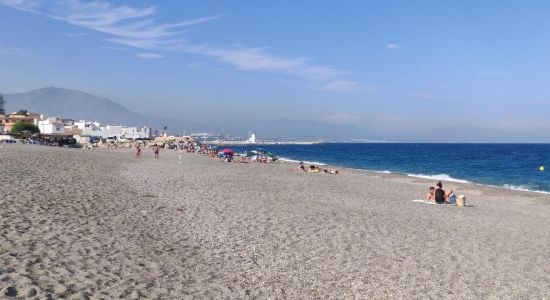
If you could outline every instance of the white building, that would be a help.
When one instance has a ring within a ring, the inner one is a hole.
[[[103,135],[101,135],[105,138],[115,136],[119,137],[123,135],[123,128],[125,128],[125,126],[121,125],[108,125],[104,127],[102,127]]]
[[[92,122],[80,120],[81,121],[76,122],[75,121],[73,126],[75,126],[82,131],[80,135],[89,136],[103,136],[103,132],[99,122]]]
[[[65,129],[63,121],[59,118],[55,117],[47,118],[45,118],[42,114],[40,120],[37,120],[36,122],[41,134],[45,134],[62,135],[64,134],[64,129]]]
[[[82,131],[81,134],[83,136],[95,136],[104,138],[113,137],[130,139],[143,138],[151,138],[151,128],[145,127],[140,128],[138,127],[128,127],[124,125],[111,125],[101,126],[99,122],[92,122],[86,121],[80,120],[82,121],[74,122],[74,126],[75,126]]]
[[[145,127],[141,128],[135,127],[123,127],[122,130],[122,137],[129,139],[146,138],[150,138],[151,136],[151,128]]]

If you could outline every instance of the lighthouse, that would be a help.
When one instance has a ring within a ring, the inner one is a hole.
[[[256,133],[250,132],[249,133],[249,139],[248,137],[247,143],[251,144],[255,144],[256,142]]]

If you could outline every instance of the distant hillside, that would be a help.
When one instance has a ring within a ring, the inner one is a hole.
[[[43,113],[49,116],[56,116],[88,120],[97,120],[109,123],[123,123],[127,122],[134,123],[142,123],[141,115],[130,111],[124,107],[106,98],[100,98],[90,94],[81,91],[52,87],[48,87],[30,91],[25,93],[7,94],[3,94],[6,101],[6,112],[13,112],[23,109],[32,112],[36,112]]]
[[[25,93],[3,94],[6,101],[6,112],[10,113],[20,110],[27,110],[30,112],[42,113],[48,116],[57,116],[61,117],[94,121],[99,121],[104,124],[124,124],[132,126],[147,126],[155,128],[159,128],[165,126],[174,129],[182,126],[181,121],[167,118],[159,118],[145,115],[130,111],[125,107],[107,98],[102,98],[80,91],[54,87],[49,87],[30,91]]]
[[[2,94],[6,101],[6,112],[10,113],[20,110],[27,110],[31,112],[42,113],[52,117],[57,116],[61,117],[94,121],[99,121],[103,124],[125,124],[131,126],[147,126],[156,129],[167,126],[170,133],[210,132],[246,136],[249,130],[255,131],[260,139],[265,138],[329,139],[363,138],[367,135],[363,130],[350,126],[333,125],[321,122],[306,120],[244,120],[240,119],[233,122],[218,123],[210,121],[202,123],[193,123],[180,119],[150,116],[130,111],[125,107],[109,99],[96,96],[82,91],[53,87],[48,87],[31,91],[24,93]]]

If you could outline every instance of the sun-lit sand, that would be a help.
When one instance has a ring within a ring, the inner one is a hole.
[[[131,150],[86,150],[27,145],[1,145],[0,150],[0,285],[1,297],[91,299],[127,298],[178,299],[196,298],[343,299],[402,298],[541,299],[550,297],[550,196],[461,183],[443,183],[465,196],[470,207],[452,207],[448,205],[427,205],[411,201],[423,197],[431,181],[403,176],[347,170],[338,175],[318,174],[289,171],[295,165],[285,164],[229,163],[193,154],[184,154],[181,165],[174,150],[162,150],[158,161],[154,161],[151,149],[143,149],[142,159],[135,159]]]

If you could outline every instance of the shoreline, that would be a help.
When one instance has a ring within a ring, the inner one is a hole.
[[[505,191],[529,194],[534,194],[544,196],[550,196],[550,192],[524,189],[480,183],[463,179],[458,179],[450,177],[452,179],[444,178],[428,178],[429,175],[404,173],[387,171],[388,170],[381,171],[366,169],[341,166],[315,161],[302,161],[305,164],[311,164],[335,170],[343,170],[344,172],[363,173],[371,175],[384,175],[395,176],[404,180],[408,178],[425,181],[428,185],[426,185],[426,191],[430,184],[434,185],[438,181],[442,181],[446,186],[453,185],[467,185],[476,186],[483,189],[495,189]],[[250,162],[250,164],[271,165],[283,164],[288,165],[293,165],[297,164],[301,161],[285,157],[283,158],[279,158],[278,162],[264,163]],[[93,149],[89,151],[129,152],[127,153],[133,153],[133,149],[127,148],[102,148],[100,149]],[[210,159],[218,160],[218,159],[193,153],[181,153],[184,155],[193,155]],[[171,149],[160,149],[166,153],[173,153],[178,154],[177,150]],[[325,174],[328,175],[341,175],[339,174]],[[238,165],[241,163],[231,162]],[[77,151],[80,149],[72,149]],[[435,177],[439,175],[431,175]]]
[[[361,171],[378,174],[389,174],[406,177],[421,179],[435,182],[440,181],[450,184],[460,183],[465,184],[469,184],[482,187],[502,189],[512,191],[550,195],[550,191],[536,190],[527,189],[520,186],[516,188],[514,185],[505,183],[502,185],[496,185],[476,182],[466,179],[455,178],[451,177],[447,174],[439,174],[434,175],[416,174],[401,172],[394,172],[386,170],[381,171],[361,168],[356,168],[348,167],[326,163],[319,161],[314,161],[302,160],[304,164],[320,166],[333,169]],[[116,152],[125,151],[134,151],[130,148],[99,148],[95,149],[89,149],[93,151],[112,151]],[[300,160],[284,157],[280,157],[277,163],[294,164],[298,164]],[[173,149],[161,149],[164,151],[178,151]],[[470,143],[473,144],[492,144],[490,143]],[[513,144],[524,145],[520,143],[508,143]],[[493,143],[496,144],[507,144],[505,143]],[[245,145],[236,145],[241,147]],[[428,145],[432,143],[424,143]],[[461,145],[465,143],[457,143]],[[417,143],[409,143],[412,144],[419,144]],[[446,143],[449,144],[456,144],[454,143]],[[440,175],[445,175],[440,177]]]
[[[306,164],[310,164],[342,169],[345,169],[363,171],[385,174],[392,174],[409,177],[420,178],[434,181],[436,182],[440,180],[446,182],[467,183],[486,187],[499,188],[510,190],[528,192],[550,195],[550,191],[528,189],[521,186],[516,186],[512,184],[504,183],[502,185],[498,185],[478,182],[467,179],[454,178],[447,174],[425,175],[427,174],[417,174],[401,172],[394,172],[386,170],[377,170],[358,168],[354,168],[342,166],[334,165],[322,162],[302,160]],[[283,157],[279,159],[287,163],[298,163],[301,161],[296,159]]]

